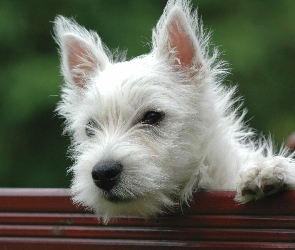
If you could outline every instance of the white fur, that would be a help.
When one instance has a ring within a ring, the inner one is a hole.
[[[285,149],[276,156],[272,149],[272,143],[262,139],[255,141],[253,132],[242,122],[245,112],[233,107],[239,100],[232,99],[236,88],[228,88],[221,84],[227,72],[224,62],[218,60],[218,50],[214,49],[210,57],[209,44],[209,33],[205,31],[195,12],[191,13],[190,2],[185,0],[169,0],[162,16],[153,32],[151,53],[126,61],[124,55],[112,55],[95,32],[89,32],[72,20],[59,16],[55,19],[55,38],[60,47],[62,73],[65,79],[65,84],[62,89],[62,100],[59,104],[57,110],[66,120],[65,131],[72,135],[72,143],[71,152],[74,162],[70,170],[74,175],[72,186],[73,198],[76,203],[92,209],[107,222],[110,218],[120,215],[138,215],[146,217],[173,210],[181,203],[190,201],[193,193],[199,189],[236,189],[238,202],[246,202],[285,189],[295,188],[295,162]],[[106,199],[102,192],[92,181],[91,172],[94,165],[105,160],[114,160],[124,165],[120,180],[111,193],[124,202],[113,202]],[[140,122],[146,111],[158,111],[166,115],[158,126],[145,126]],[[85,132],[86,126],[91,118],[97,124],[94,137],[88,138]],[[265,187],[269,188],[267,194]]]

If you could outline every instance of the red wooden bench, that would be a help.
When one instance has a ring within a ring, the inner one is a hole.
[[[68,189],[0,189],[0,249],[6,250],[17,249],[23,250],[44,249],[64,250],[69,249],[79,249],[83,250],[96,249],[164,249],[168,248],[177,249],[206,248],[232,249],[243,248],[257,248],[266,249],[279,248],[284,249],[288,248],[295,249],[295,191],[284,192],[269,198],[242,205],[233,201],[234,192],[201,192],[195,194],[194,201],[189,208],[185,208],[183,215],[174,215],[146,220],[139,218],[121,217],[106,226],[99,222],[94,215],[72,205]]]

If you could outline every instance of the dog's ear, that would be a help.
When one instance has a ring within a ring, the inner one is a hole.
[[[181,67],[185,67],[189,69],[200,69],[202,66],[202,52],[194,30],[197,25],[197,18],[190,15],[188,6],[181,6],[176,5],[171,7],[168,2],[168,4],[165,9],[164,13],[160,19],[155,30],[153,30],[153,44],[156,51],[156,56],[162,56],[172,58],[174,64]]]
[[[89,31],[78,25],[75,21],[59,16],[55,20],[55,24],[54,28],[55,34],[55,39],[60,47],[61,64],[62,72],[66,82],[72,83],[79,88],[84,88],[88,84],[90,79],[104,70],[109,61],[99,37],[95,32]]]

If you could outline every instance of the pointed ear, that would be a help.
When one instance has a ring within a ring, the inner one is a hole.
[[[86,29],[80,26],[73,21],[60,16],[55,19],[55,38],[60,47],[61,63],[62,72],[66,81],[80,88],[84,88],[88,84],[90,79],[103,71],[109,62],[108,58],[104,50],[100,39],[96,33],[87,31]]]
[[[154,46],[156,49],[158,56],[172,57],[174,64],[178,66],[183,67],[190,69],[194,69],[202,67],[202,53],[194,31],[197,25],[197,20],[193,20],[193,17],[190,16],[189,11],[184,12],[181,6],[175,6],[170,9],[166,10],[168,13],[164,13],[159,22],[156,29],[153,34]]]

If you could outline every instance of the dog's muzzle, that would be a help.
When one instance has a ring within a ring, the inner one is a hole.
[[[120,179],[120,175],[123,169],[123,165],[119,163],[114,161],[105,161],[97,164],[93,167],[92,172],[92,178],[96,186],[101,189],[108,192],[118,183]]]

